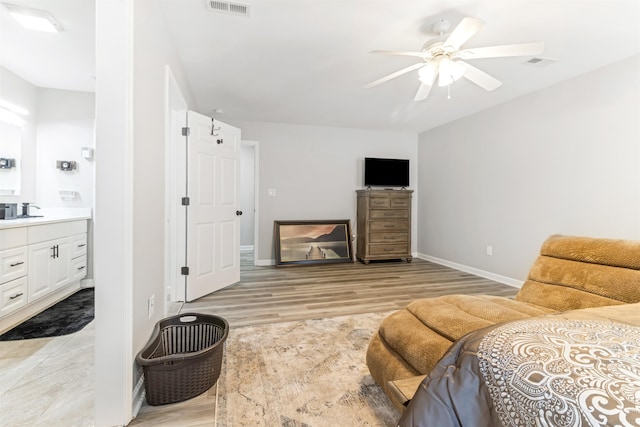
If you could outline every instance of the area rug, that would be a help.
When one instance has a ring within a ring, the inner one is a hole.
[[[94,288],[88,288],[80,290],[23,323],[8,331],[0,336],[0,341],[8,341],[19,340],[67,335],[78,331],[94,319]]]
[[[381,321],[389,313],[369,313],[357,315],[235,328],[231,328],[226,345],[223,369],[218,384],[218,408],[216,418],[217,426],[275,426],[298,427],[372,426],[395,426],[400,415],[381,389],[370,376],[365,363],[365,354],[368,343]]]

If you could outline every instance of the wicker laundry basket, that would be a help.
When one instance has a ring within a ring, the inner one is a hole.
[[[219,378],[222,362],[224,343],[228,335],[229,326],[226,320],[217,316],[194,313],[186,313],[163,319],[156,323],[153,333],[148,343],[136,356],[137,363],[143,367],[147,404],[155,406],[183,401],[202,394],[214,385]]]

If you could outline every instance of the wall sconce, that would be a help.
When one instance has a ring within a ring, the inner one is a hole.
[[[56,162],[56,167],[62,171],[70,171],[74,170],[78,167],[77,166],[75,161],[68,161],[60,160]]]
[[[9,158],[0,158],[0,169],[9,169],[15,167],[15,159]]]

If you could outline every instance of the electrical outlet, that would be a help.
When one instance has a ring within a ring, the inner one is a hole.
[[[152,295],[148,300],[148,318],[151,319],[154,313],[155,309],[155,295]]]
[[[493,251],[492,246],[488,245],[486,247],[486,254],[487,256],[491,256],[493,255]]]

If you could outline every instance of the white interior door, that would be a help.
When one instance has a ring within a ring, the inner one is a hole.
[[[187,117],[189,132],[187,139],[187,194],[189,201],[187,208],[187,252],[186,257],[189,270],[186,282],[186,300],[191,301],[239,281],[240,277],[240,264],[239,260],[240,244],[239,188],[240,130],[234,127],[218,121],[213,122],[211,118],[189,111]]]

